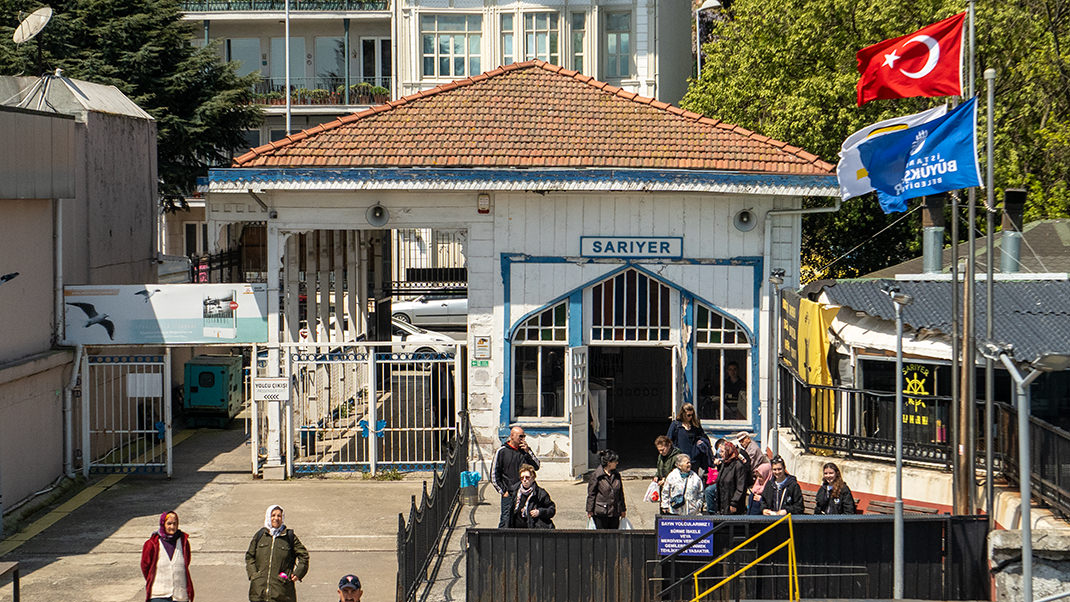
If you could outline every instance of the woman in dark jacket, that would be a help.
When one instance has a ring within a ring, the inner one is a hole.
[[[823,465],[823,482],[815,497],[815,514],[833,515],[838,514],[855,514],[856,510],[853,494],[842,478],[840,470],[835,463],[830,462]]]
[[[552,519],[556,512],[556,506],[547,492],[535,483],[536,472],[534,467],[528,464],[522,464],[519,470],[520,481],[510,494],[514,502],[510,522],[510,526],[514,528],[532,528],[555,529]]]
[[[194,600],[194,591],[189,571],[191,552],[188,534],[180,530],[176,512],[165,512],[160,517],[160,525],[158,531],[152,534],[142,547],[141,568],[146,581],[146,600],[163,600],[175,602]]]
[[[769,481],[764,485],[761,502],[762,515],[778,516],[788,514],[795,514],[800,515],[804,513],[804,503],[801,489],[796,479],[786,472],[785,463],[782,457],[778,455],[772,459],[771,464],[772,475]]]
[[[701,439],[706,440],[707,449],[709,449],[709,440],[702,427],[693,405],[685,402],[676,418],[670,425],[667,435],[672,442],[682,453],[694,458],[700,452],[696,448],[696,443]]]
[[[600,468],[596,469],[589,480],[586,506],[587,516],[593,519],[597,529],[618,529],[620,525],[620,520],[626,516],[626,507],[624,493],[620,476],[616,469],[619,462],[619,455],[611,450],[603,450],[599,452]]]
[[[722,463],[718,473],[717,489],[718,509],[721,514],[745,514],[747,510],[747,474],[750,466],[739,456],[738,448],[731,442],[724,442],[722,450]]]
[[[309,553],[292,530],[287,528],[284,523],[284,511],[280,506],[272,505],[267,508],[265,515],[265,524],[253,537],[245,557],[248,576],[250,580],[249,598],[251,602],[297,602],[295,583],[306,575],[309,567]]]

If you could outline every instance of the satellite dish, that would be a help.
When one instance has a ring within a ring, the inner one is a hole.
[[[49,22],[53,14],[53,9],[46,6],[36,10],[23,20],[16,29],[13,35],[13,41],[17,44],[23,43],[35,37]]]

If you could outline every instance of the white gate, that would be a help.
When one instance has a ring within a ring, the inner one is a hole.
[[[372,352],[382,344],[363,343],[288,343],[282,345],[285,369],[279,372],[290,377],[291,395],[285,410],[285,449],[292,450],[287,459],[290,474],[372,470],[387,467],[403,470],[430,469],[445,462],[449,437],[456,427],[458,411],[463,409],[464,391],[463,363],[465,356],[463,342],[441,353],[394,353]],[[264,437],[265,420],[253,419],[254,472],[268,455]],[[266,404],[253,404],[253,416],[263,416]],[[265,371],[261,366],[257,372],[261,378]]]
[[[87,355],[81,367],[82,397],[82,470],[85,477],[91,472],[164,472],[172,476],[172,435],[170,350],[163,355]]]
[[[588,349],[584,346],[568,348],[566,362],[569,369],[569,381],[567,385],[567,402],[570,409],[571,471],[571,476],[577,477],[588,471],[589,461],[588,436],[589,431],[588,390]]]

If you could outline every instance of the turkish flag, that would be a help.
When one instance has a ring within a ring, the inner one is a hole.
[[[860,106],[871,100],[928,96],[945,96],[962,95],[962,33],[966,13],[963,12],[904,36],[880,42],[857,52],[857,67],[861,76],[857,85],[857,101]]]

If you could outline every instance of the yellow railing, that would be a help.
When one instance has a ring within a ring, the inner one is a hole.
[[[788,569],[789,589],[788,600],[795,602],[800,601],[800,595],[793,528],[790,514],[787,514],[762,530],[698,570],[693,575],[695,596],[691,602],[696,602],[728,583],[752,567],[783,548],[788,547]],[[778,525],[787,520],[789,534],[787,539],[783,542],[705,591],[699,593],[699,576],[706,571]]]

